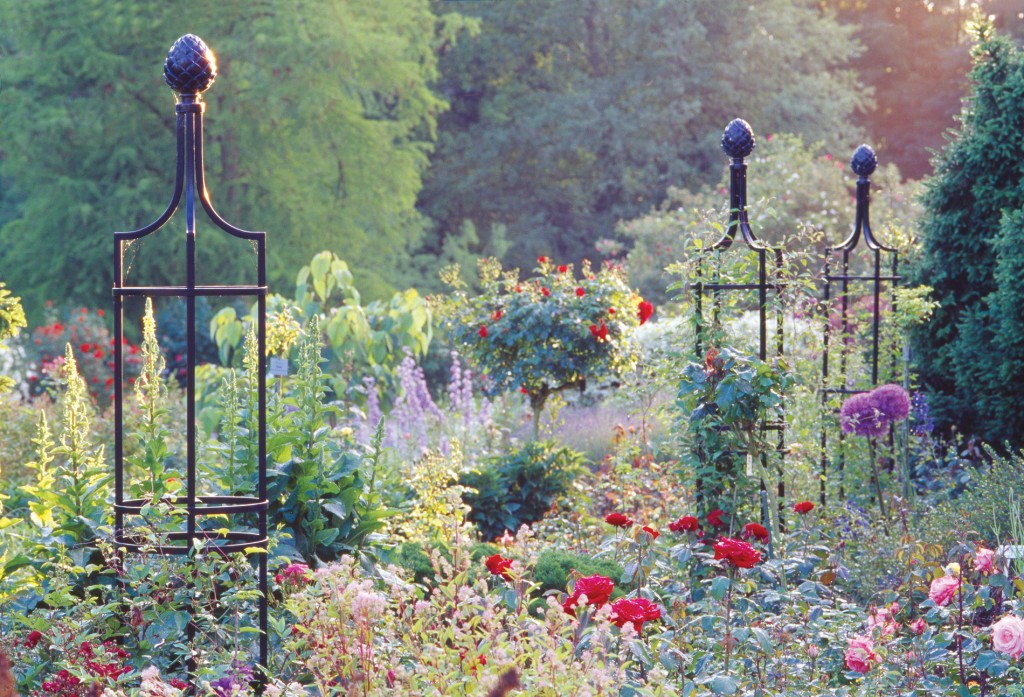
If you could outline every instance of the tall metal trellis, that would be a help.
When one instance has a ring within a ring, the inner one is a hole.
[[[822,409],[827,414],[829,402],[835,397],[845,397],[867,391],[847,384],[830,384],[831,354],[833,349],[832,334],[839,338],[838,375],[846,380],[851,346],[855,344],[856,323],[851,321],[851,289],[868,286],[871,318],[870,342],[867,351],[870,368],[870,386],[878,386],[879,364],[882,359],[880,343],[882,300],[887,283],[891,306],[895,307],[895,289],[900,279],[898,250],[881,243],[873,233],[870,220],[870,176],[877,167],[877,157],[869,145],[860,145],[851,157],[851,168],[857,176],[855,224],[851,234],[841,243],[829,249],[825,256],[823,298],[825,316],[824,347],[822,358]],[[828,452],[828,423],[823,423],[820,438],[820,501],[823,506],[827,498]],[[855,258],[859,242],[862,236],[868,252],[870,272],[851,270],[851,260]],[[840,499],[846,499],[843,478],[845,459],[843,451],[844,434],[840,429],[838,461]],[[833,304],[838,301],[838,327],[832,331]],[[882,254],[891,255],[889,274],[883,273]],[[838,285],[839,297],[833,297],[833,285]],[[839,262],[837,271],[832,265],[834,260]]]
[[[202,40],[189,33],[176,40],[169,52],[163,69],[166,82],[176,94],[177,159],[174,191],[167,209],[153,222],[138,230],[114,233],[114,344],[115,511],[114,545],[122,551],[171,555],[193,555],[199,541],[205,553],[227,553],[259,550],[259,663],[265,669],[268,661],[267,479],[266,472],[266,233],[246,231],[231,225],[218,215],[211,203],[204,176],[203,147],[203,94],[212,84],[217,74],[216,57]],[[125,524],[140,517],[155,502],[148,498],[125,499],[124,326],[124,300],[130,297],[162,297],[183,298],[186,305],[185,401],[186,407],[186,430],[185,495],[165,496],[159,501],[184,510],[184,528],[160,533],[154,542]],[[251,297],[257,300],[258,388],[258,438],[257,491],[254,496],[202,494],[197,479],[196,375],[197,351],[196,300],[202,297]],[[181,206],[184,198],[185,257],[186,273],[183,285],[163,286],[130,285],[125,282],[124,254],[128,245],[161,229]],[[198,203],[213,223],[228,234],[252,243],[256,252],[256,283],[252,285],[197,285],[196,252],[196,211]],[[203,520],[211,516],[256,515],[256,530],[205,526]],[[196,632],[194,613],[187,627],[187,639],[191,646]],[[189,658],[190,679],[196,668],[194,658]]]
[[[747,166],[745,159],[754,151],[755,139],[750,125],[742,119],[735,119],[728,124],[723,133],[721,147],[730,160],[730,209],[728,226],[722,236],[706,250],[712,252],[729,250],[739,235],[748,249],[756,255],[757,263],[756,278],[746,282],[732,282],[722,279],[718,262],[706,263],[703,249],[696,262],[696,283],[690,284],[695,296],[696,318],[696,351],[698,356],[703,355],[703,336],[705,328],[705,298],[710,297],[712,308],[712,323],[717,322],[723,292],[742,292],[755,294],[758,314],[758,356],[763,362],[768,359],[770,346],[778,357],[784,354],[782,294],[784,289],[781,279],[783,264],[783,250],[771,247],[756,237],[750,225],[747,209]],[[783,470],[785,418],[761,424],[764,431],[777,432],[779,518],[781,524],[781,509],[785,494]],[[775,326],[769,341],[769,322],[770,306],[774,306]],[[762,462],[767,472],[767,464],[762,453]]]

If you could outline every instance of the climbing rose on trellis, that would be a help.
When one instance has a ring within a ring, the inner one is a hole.
[[[471,296],[456,266],[443,270],[441,278],[453,288],[452,293],[432,300],[443,326],[462,355],[469,356],[486,377],[486,393],[491,394],[519,390],[528,395],[534,415],[536,432],[540,414],[548,398],[561,390],[585,388],[587,381],[619,376],[635,367],[639,352],[632,339],[632,332],[649,317],[654,308],[629,289],[622,269],[610,263],[595,269],[585,260],[577,270],[572,264],[558,264],[541,255],[533,278],[521,279],[517,270],[503,271],[498,261],[489,258],[479,263],[481,293]]]

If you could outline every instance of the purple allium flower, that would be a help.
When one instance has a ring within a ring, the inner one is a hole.
[[[906,419],[910,412],[911,402],[909,395],[901,386],[893,384],[888,384],[877,387],[868,394],[874,406],[880,414],[882,419],[890,424]]]
[[[882,434],[889,423],[884,420],[875,405],[870,393],[860,393],[848,397],[843,403],[840,410],[840,424],[843,431],[850,434],[866,436],[877,436]]]

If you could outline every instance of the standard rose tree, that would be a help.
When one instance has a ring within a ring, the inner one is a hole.
[[[491,394],[519,390],[528,396],[534,419],[533,438],[537,438],[541,413],[550,395],[569,389],[583,389],[588,381],[620,376],[635,367],[638,355],[630,335],[653,315],[655,308],[630,290],[621,267],[608,263],[595,270],[585,259],[577,273],[572,265],[557,265],[541,255],[534,277],[521,280],[517,270],[503,271],[496,259],[481,260],[479,267],[481,293],[470,295],[455,266],[442,271],[442,279],[454,288],[452,294],[435,299],[433,304],[459,352],[470,357],[487,376],[486,391]]]

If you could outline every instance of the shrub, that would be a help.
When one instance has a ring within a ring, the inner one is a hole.
[[[539,594],[549,591],[565,591],[571,575],[575,573],[580,577],[599,575],[618,581],[623,575],[623,567],[610,559],[602,559],[550,549],[539,554],[534,571],[534,581],[540,584]]]
[[[584,389],[588,380],[618,377],[635,366],[638,355],[630,334],[650,317],[654,307],[630,291],[620,267],[606,264],[596,271],[584,260],[578,279],[571,265],[556,265],[545,257],[540,257],[536,277],[521,281],[517,270],[503,272],[499,263],[492,259],[480,261],[481,293],[470,298],[456,266],[442,271],[442,278],[453,287],[453,293],[434,302],[453,343],[462,355],[469,357],[489,378],[488,394],[520,390],[528,396],[534,416],[534,439],[538,436],[540,415],[549,397],[567,389]]]
[[[463,499],[472,509],[467,518],[479,528],[484,539],[495,539],[508,530],[515,531],[522,525],[537,521],[549,510],[555,499],[566,492],[576,472],[582,465],[582,456],[567,448],[560,448],[550,441],[532,441],[516,452],[488,459],[476,470],[461,475],[460,484],[473,489],[476,493],[463,493]]]

